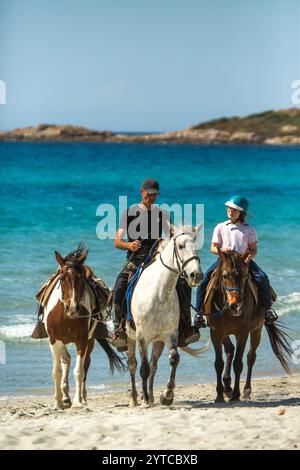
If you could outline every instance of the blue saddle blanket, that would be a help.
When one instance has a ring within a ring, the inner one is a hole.
[[[130,281],[127,288],[126,293],[126,297],[127,315],[127,319],[129,322],[132,318],[131,309],[131,301],[134,289],[134,288],[143,269],[143,268],[144,267],[140,266],[136,268],[136,269],[133,276]]]

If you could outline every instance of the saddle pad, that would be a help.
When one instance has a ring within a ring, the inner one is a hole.
[[[143,269],[142,265],[135,270],[135,271],[127,287],[126,294],[127,317],[128,322],[132,319],[131,310],[131,301],[134,289],[141,273]]]
[[[57,271],[55,274],[51,275],[43,285],[40,290],[36,295],[36,297],[40,304],[44,307],[46,307],[47,303],[52,292],[57,282],[59,277],[59,273]]]
[[[212,311],[212,301],[214,293],[217,288],[219,279],[219,276],[220,270],[217,268],[212,274],[211,278],[208,284],[204,301],[205,313],[209,315]]]
[[[258,303],[258,289],[249,272],[248,279],[248,284],[253,295],[255,301],[255,305],[259,304]]]

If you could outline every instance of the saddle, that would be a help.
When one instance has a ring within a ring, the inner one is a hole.
[[[208,315],[214,312],[216,310],[212,304],[215,292],[218,288],[220,276],[220,270],[218,266],[213,273],[209,282],[206,290],[206,294],[204,300],[205,313]],[[249,272],[248,277],[248,285],[250,289],[255,301],[255,305],[257,305],[259,300],[259,295],[258,288],[256,284],[253,280],[251,275]],[[277,297],[275,290],[271,286],[272,296],[272,301],[275,302]]]

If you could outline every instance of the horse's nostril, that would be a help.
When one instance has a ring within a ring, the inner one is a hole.
[[[199,283],[200,282],[202,278],[201,277],[201,273],[200,273],[196,271],[190,274],[192,275],[190,275],[191,279],[196,283]]]

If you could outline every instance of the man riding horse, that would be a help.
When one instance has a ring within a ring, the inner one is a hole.
[[[169,214],[159,208],[154,204],[159,193],[159,183],[151,178],[144,180],[140,190],[141,198],[141,202],[129,208],[122,216],[119,228],[116,234],[114,245],[117,249],[127,250],[127,255],[126,262],[122,270],[118,276],[114,288],[114,320],[115,332],[113,338],[112,344],[116,347],[122,350],[126,350],[127,344],[127,336],[124,328],[126,312],[125,303],[125,296],[127,288],[129,276],[140,266],[145,262],[150,252],[157,240],[161,238],[163,232],[168,236],[172,227],[170,220]],[[177,285],[177,290],[183,294],[179,295],[180,307],[179,346],[184,346],[199,340],[200,336],[198,330],[191,325],[191,316],[190,312],[191,298],[191,290],[184,278],[179,278]],[[124,239],[127,234],[128,242]]]

